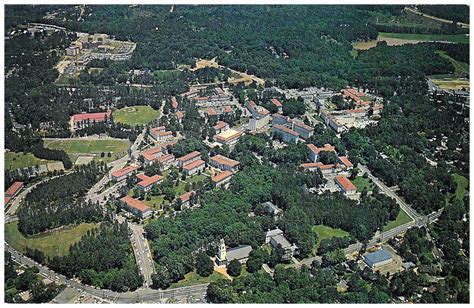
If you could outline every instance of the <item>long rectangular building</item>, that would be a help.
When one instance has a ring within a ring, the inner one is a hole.
[[[143,219],[148,217],[152,215],[152,210],[144,203],[138,200],[133,198],[130,196],[126,196],[120,199],[120,200],[123,207],[138,217]]]

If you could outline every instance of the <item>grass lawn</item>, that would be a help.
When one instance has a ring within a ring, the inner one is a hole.
[[[159,111],[154,109],[149,106],[130,106],[132,107],[127,107],[114,111],[113,115],[115,122],[121,123],[133,126],[138,125],[145,125],[155,119],[159,116]]]
[[[466,77],[469,76],[469,64],[464,62],[458,61],[451,57],[444,51],[439,51],[439,50],[435,52],[438,53],[441,57],[446,59],[450,61],[453,65],[455,69],[455,75],[458,76],[462,76]],[[469,87],[469,82],[466,83],[468,83],[467,87]]]
[[[112,140],[108,139],[100,140],[71,139],[72,140],[45,140],[45,147],[52,149],[60,149],[65,150],[74,163],[79,155],[84,154],[94,155],[94,161],[103,161],[108,163],[126,155],[129,145],[129,140]],[[106,153],[105,157],[101,157],[102,152]],[[111,157],[107,157],[108,152],[112,153]]]
[[[227,279],[226,277],[217,272],[213,272],[209,277],[202,277],[198,275],[195,271],[185,274],[185,278],[179,281],[172,284],[170,288],[177,288],[181,287],[194,285],[208,283],[215,282],[221,279]]]
[[[370,179],[362,177],[363,176],[359,176],[352,180],[351,181],[357,188],[357,192],[361,192],[364,188],[367,188],[367,191],[371,191],[373,189],[373,185],[374,185],[370,180]]]
[[[351,235],[347,232],[341,229],[336,229],[323,225],[317,225],[312,227],[312,231],[318,235],[318,239],[315,245],[314,249],[317,250],[321,241],[321,240],[330,238],[335,237],[343,237]]]
[[[28,167],[38,165],[44,165],[48,163],[53,161],[46,160],[35,157],[32,153],[16,152],[5,152],[5,169],[15,169]]]
[[[383,227],[383,231],[387,231],[404,224],[409,222],[413,220],[408,216],[408,214],[402,209],[400,209],[399,213],[396,219],[392,221],[390,221]]]
[[[407,40],[426,41],[445,41],[455,43],[464,43],[469,44],[469,37],[463,34],[458,34],[452,35],[446,34],[422,34],[400,33],[393,33],[379,32],[379,36],[382,37],[401,39]]]
[[[462,200],[465,194],[466,190],[468,186],[468,179],[458,174],[453,174],[454,180],[455,181],[457,185],[455,195],[456,193],[456,198]]]
[[[98,226],[98,224],[89,223],[85,223],[75,226],[67,227],[62,230],[52,232],[47,234],[37,235],[29,237],[24,237],[17,228],[18,222],[14,222],[5,225],[5,240],[14,248],[22,253],[26,253],[26,248],[37,249],[44,252],[46,256],[50,257],[53,256],[63,256],[67,254],[70,246],[80,240],[80,238],[90,230]]]

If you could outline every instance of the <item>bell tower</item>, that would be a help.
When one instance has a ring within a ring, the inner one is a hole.
[[[224,263],[226,259],[226,248],[225,244],[224,239],[221,239],[219,243],[219,247],[217,255],[217,258],[220,264]]]

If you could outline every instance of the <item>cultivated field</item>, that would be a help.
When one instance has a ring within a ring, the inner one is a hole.
[[[49,139],[44,141],[45,147],[52,149],[62,149],[70,156],[71,161],[75,162],[79,156],[94,156],[94,160],[108,162],[115,160],[126,155],[127,150],[129,145],[129,141],[117,139],[100,139],[96,140],[78,139],[65,139],[51,140]],[[101,157],[101,152],[105,152],[105,156]],[[112,153],[110,157],[106,154]]]
[[[25,254],[27,247],[33,249],[37,249],[45,253],[46,257],[59,256],[63,256],[67,254],[70,246],[79,241],[82,236],[86,234],[88,230],[98,227],[98,224],[84,223],[76,226],[68,227],[58,231],[55,231],[40,235],[36,235],[31,237],[24,237],[19,231],[17,227],[18,222],[14,222],[5,225],[5,239],[12,247]]]
[[[129,125],[133,126],[138,125],[146,125],[159,116],[159,111],[154,109],[149,106],[134,106],[132,107],[127,107],[114,111],[113,115],[115,122]]]

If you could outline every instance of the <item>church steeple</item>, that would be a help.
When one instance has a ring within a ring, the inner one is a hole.
[[[221,262],[226,260],[226,248],[225,244],[224,239],[221,239],[219,245],[219,247],[217,255],[217,259]]]

